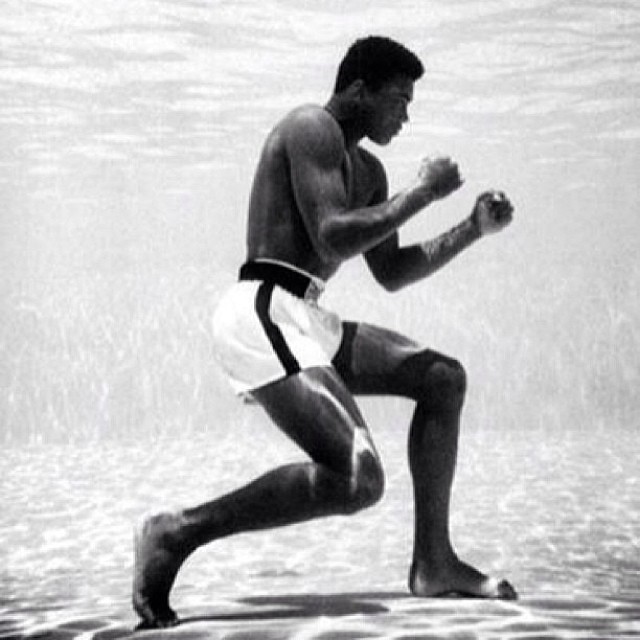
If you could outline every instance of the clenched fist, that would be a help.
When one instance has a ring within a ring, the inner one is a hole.
[[[514,208],[504,193],[500,191],[491,190],[481,194],[477,199],[471,217],[477,226],[481,235],[491,234],[499,231],[511,223]]]
[[[434,159],[426,158],[422,161],[418,174],[417,187],[429,200],[436,200],[444,198],[461,186],[463,182],[460,177],[458,165],[448,157],[443,157]]]

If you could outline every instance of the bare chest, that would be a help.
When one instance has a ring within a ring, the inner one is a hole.
[[[349,209],[366,206],[370,204],[376,191],[377,186],[371,168],[361,157],[357,151],[345,153],[342,170]]]

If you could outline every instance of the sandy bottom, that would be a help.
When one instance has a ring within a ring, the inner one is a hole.
[[[588,639],[640,638],[640,441],[632,431],[587,435],[574,431],[496,433],[468,428],[463,435],[454,498],[453,537],[461,557],[498,577],[507,577],[522,594],[518,603],[412,598],[405,591],[412,536],[411,488],[405,458],[405,428],[373,428],[388,473],[388,490],[381,504],[352,518],[332,518],[272,532],[240,536],[200,550],[185,564],[171,599],[184,622],[172,630],[139,632],[137,638],[319,639],[378,638],[527,639]],[[4,449],[1,455],[0,576],[0,637],[110,639],[130,636],[137,621],[129,606],[132,559],[132,526],[143,513],[177,505],[189,505],[222,493],[279,463],[300,457],[281,435],[274,433],[257,409],[247,408],[223,437],[213,434],[153,443]],[[399,408],[399,424],[408,421],[408,406]]]

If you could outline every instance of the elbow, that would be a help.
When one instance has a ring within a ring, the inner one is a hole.
[[[335,264],[343,262],[347,257],[332,243],[319,237],[314,244],[314,248],[317,254],[323,262],[328,263]]]
[[[349,251],[350,248],[349,243],[344,241],[337,229],[328,226],[319,230],[317,235],[314,248],[322,260],[333,263],[339,263],[352,257],[354,253]]]
[[[400,291],[405,285],[405,283],[397,279],[386,279],[382,280],[377,280],[385,290],[386,292],[393,293]]]
[[[384,290],[390,293],[394,293],[402,289],[407,283],[397,274],[391,269],[379,269],[373,273],[374,276],[379,285],[381,285]]]

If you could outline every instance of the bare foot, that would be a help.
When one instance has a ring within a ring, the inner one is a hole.
[[[505,580],[499,581],[483,574],[469,565],[460,561],[454,556],[450,561],[444,564],[439,571],[428,571],[422,563],[416,562],[412,565],[409,578],[409,588],[413,595],[421,597],[460,596],[510,600],[515,600],[519,597],[511,584]]]
[[[132,601],[135,610],[142,620],[137,629],[160,628],[175,626],[178,622],[177,614],[169,607],[169,594],[180,566],[189,554],[179,549],[175,542],[175,536],[179,523],[178,516],[166,513],[146,518],[136,532],[135,539],[135,559]]]

